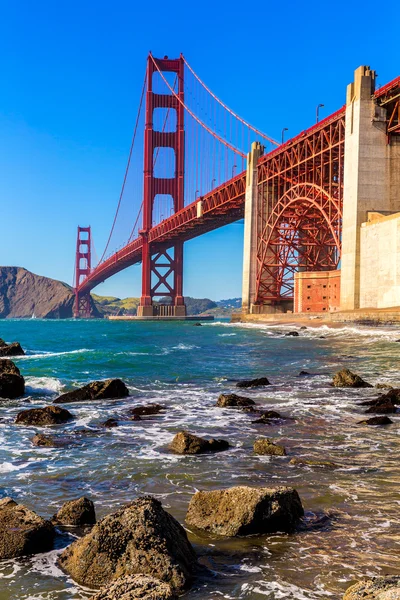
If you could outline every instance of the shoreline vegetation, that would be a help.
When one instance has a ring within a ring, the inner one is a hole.
[[[187,535],[201,532],[204,545],[213,541],[213,536],[232,538],[281,532],[295,536],[305,527],[303,503],[296,489],[290,486],[266,487],[251,485],[195,492],[187,508],[186,528],[164,509],[160,501],[151,496],[140,496],[129,504],[97,521],[93,502],[87,497],[75,498],[65,503],[49,521],[9,497],[0,500],[0,560],[21,557],[52,550],[61,527],[74,532],[76,539],[63,550],[57,560],[59,567],[81,586],[96,591],[90,600],[136,600],[172,600],[190,588],[200,572],[197,555]],[[14,424],[32,428],[31,444],[41,447],[54,448],[69,444],[67,432],[58,428],[53,436],[39,430],[46,426],[61,425],[75,419],[73,403],[88,402],[92,403],[129,397],[129,390],[120,378],[89,382],[82,387],[72,389],[54,399],[52,404],[39,408],[25,408],[17,414]],[[295,422],[292,417],[264,407],[243,394],[242,390],[264,389],[272,384],[268,377],[260,377],[231,383],[240,393],[223,393],[216,399],[215,410],[226,409],[253,416],[253,422],[263,427],[253,446],[254,454],[271,456],[271,460],[279,460],[288,454],[284,446],[266,436],[264,427],[272,423]],[[396,413],[400,402],[400,388],[378,383],[375,387],[377,396],[357,404],[363,407],[366,417],[353,425],[387,426],[393,423],[387,415]],[[19,342],[7,343],[0,339],[0,397],[24,400],[25,389],[23,375],[9,357],[17,358],[25,354]],[[229,451],[234,440],[202,438],[186,430],[177,431],[166,451],[177,455],[194,455]],[[400,598],[400,576],[369,579],[351,585],[344,595],[345,600]],[[346,367],[335,373],[331,385],[338,388],[370,389],[374,386]],[[320,460],[312,460],[290,453],[290,464],[301,470],[305,467],[326,470],[340,469],[343,465],[335,463],[322,456]],[[132,408],[125,418],[136,422],[172,409],[167,406],[151,402]],[[119,427],[119,420],[117,415],[101,425],[105,428]],[[298,329],[286,332],[286,337],[300,337],[305,324]],[[306,377],[311,374],[302,370],[298,377]],[[313,327],[328,324],[313,321]],[[341,324],[329,323],[333,328],[340,328]],[[71,411],[59,405],[72,405]],[[296,321],[297,326],[310,321]]]

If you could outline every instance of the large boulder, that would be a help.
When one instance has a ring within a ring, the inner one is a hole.
[[[45,552],[50,550],[53,546],[54,528],[50,522],[45,520],[24,506],[19,504],[10,498],[5,498],[0,501],[0,559],[7,559]]]
[[[296,490],[289,487],[267,488],[255,488],[244,486],[239,486],[223,490],[217,490],[205,492],[201,491],[196,493],[191,499],[186,518],[188,525],[201,529],[213,534],[224,536],[240,536],[278,532],[278,531],[289,532],[293,531],[299,519],[303,516],[304,512],[300,498]]]
[[[373,386],[365,381],[359,376],[355,374],[348,369],[344,368],[336,373],[333,378],[333,387],[341,387],[364,388],[369,388]]]
[[[52,519],[53,523],[66,526],[80,527],[94,525],[96,522],[96,517],[94,503],[89,499],[85,497],[84,497],[66,502]]]
[[[119,379],[109,379],[102,381],[95,381],[75,390],[63,394],[54,400],[54,403],[64,403],[79,402],[89,400],[116,399],[123,398],[129,396],[129,391],[125,384]]]
[[[0,359],[0,398],[14,399],[24,395],[25,391],[25,382],[23,377],[22,377],[18,368],[10,359]]]
[[[21,346],[19,342],[15,342],[8,344],[2,339],[0,337],[0,357],[16,356],[25,355],[25,353]]]
[[[169,447],[170,450],[178,454],[190,454],[188,455],[222,451],[229,449],[229,443],[225,440],[212,438],[210,439],[205,439],[192,434],[186,431],[181,431],[175,435]]]
[[[181,591],[188,587],[191,582],[196,561],[195,553],[182,526],[168,513],[164,511],[159,501],[151,497],[141,497],[125,507],[99,521],[88,534],[64,550],[59,559],[59,565],[79,584],[90,588],[97,589],[127,575],[143,574],[153,576],[170,584],[174,591]]]
[[[270,385],[270,384],[269,380],[265,377],[260,377],[262,378],[258,378],[251,380],[245,380],[241,381],[236,384],[236,387],[243,388],[247,388],[265,386]]]
[[[245,407],[254,406],[256,403],[252,399],[234,394],[221,394],[218,398],[216,406],[221,407]]]
[[[253,448],[255,454],[261,455],[282,456],[286,456],[286,451],[284,447],[271,441],[269,438],[260,438],[255,441]]]
[[[172,590],[171,586],[167,583],[163,582],[158,579],[144,575],[135,575],[126,577],[119,579],[110,585],[105,587],[88,600],[176,600],[177,597]]]
[[[347,589],[343,597],[343,600],[400,600],[400,576],[388,576],[386,577],[379,577],[359,582]]]
[[[49,425],[62,424],[71,420],[75,417],[67,410],[56,406],[46,406],[48,407],[30,409],[19,412],[16,417],[15,422],[17,424],[40,426],[45,426]]]

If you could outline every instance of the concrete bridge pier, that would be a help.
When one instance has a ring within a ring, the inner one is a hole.
[[[351,310],[360,308],[363,303],[360,299],[360,265],[363,261],[360,252],[361,224],[368,220],[368,212],[375,212],[388,215],[400,211],[400,148],[396,138],[389,139],[387,133],[387,109],[383,106],[379,106],[373,95],[375,90],[376,73],[367,66],[361,66],[355,71],[354,82],[347,87],[346,108],[344,174],[342,251],[341,260],[341,310]]]

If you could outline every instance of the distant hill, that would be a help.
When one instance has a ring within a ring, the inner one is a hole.
[[[0,267],[0,318],[29,318],[33,316],[39,318],[50,318],[55,319],[72,317],[74,298],[73,290],[70,286],[62,282],[45,277],[37,275],[23,268],[17,267]],[[99,316],[95,306],[93,306],[94,315]]]

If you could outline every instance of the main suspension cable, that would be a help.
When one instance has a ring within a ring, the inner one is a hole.
[[[117,208],[107,243],[103,253],[100,260],[98,264],[102,262],[108,249],[115,226],[124,193],[130,165],[135,141],[142,107],[146,87],[147,79],[147,71],[146,73],[142,89],[141,97],[138,111],[134,130],[132,138],[128,160],[125,172],[122,186],[120,194]]]
[[[282,144],[280,144],[272,138],[268,136],[247,122],[238,115],[217,97],[206,85],[200,78],[188,63],[183,55],[181,55],[184,63],[193,75],[206,91],[226,110],[243,124],[247,127],[253,131],[258,135],[278,147]]]

